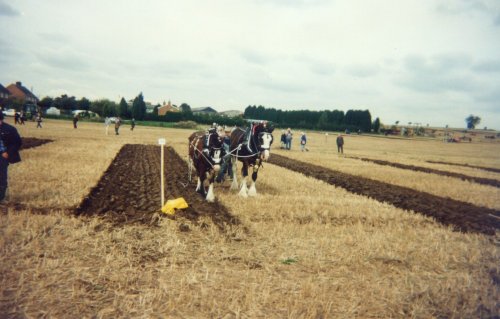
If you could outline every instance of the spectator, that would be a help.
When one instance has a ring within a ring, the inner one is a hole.
[[[285,130],[282,130],[281,139],[281,144],[280,148],[282,149],[285,149],[286,147],[286,135]]]
[[[291,149],[291,145],[293,137],[293,133],[292,133],[290,128],[287,129],[286,138],[286,149],[289,150]]]
[[[26,116],[24,111],[21,111],[20,116],[20,125],[24,125],[25,124]]]
[[[117,117],[115,121],[115,135],[119,135],[119,129],[121,125],[121,121],[120,117]]]
[[[305,133],[303,132],[302,131],[301,136],[300,142],[301,148],[302,153],[305,149],[305,151],[309,151],[307,147],[306,146],[307,142],[307,138]]]
[[[20,124],[20,113],[16,111],[15,114],[14,118],[15,120],[15,125]]]
[[[42,123],[42,118],[41,113],[37,113],[36,120],[37,124],[36,128],[42,128],[41,121]]]
[[[343,150],[344,140],[342,134],[339,134],[336,140],[336,142],[338,149],[338,153],[339,153],[343,154]]]
[[[4,117],[3,112],[0,112],[0,203],[5,199],[6,192],[8,185],[8,168],[9,164],[13,164],[21,161],[19,150],[20,146],[21,148],[22,141],[15,127],[12,126],[4,122]]]
[[[133,131],[135,127],[135,118],[132,118],[131,122],[131,126],[130,130]]]
[[[77,128],[77,124],[79,120],[79,115],[77,114],[75,114],[73,118],[73,125],[75,130]]]

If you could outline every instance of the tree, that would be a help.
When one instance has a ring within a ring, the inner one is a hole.
[[[51,107],[53,102],[53,99],[49,97],[45,96],[47,97],[41,98],[43,99],[38,102],[38,105],[44,109],[47,109]]]
[[[190,105],[189,105],[186,103],[182,103],[180,106],[180,108],[183,114],[184,113],[191,113],[192,111]]]
[[[465,119],[467,126],[468,129],[473,129],[481,122],[481,118],[477,116],[475,116],[471,114]]]
[[[77,107],[78,109],[88,111],[90,108],[91,102],[87,98],[83,97],[78,101],[77,102]]]
[[[118,106],[117,113],[118,116],[121,117],[129,117],[128,106],[128,105],[125,99],[122,97]]]
[[[146,112],[146,107],[143,96],[142,91],[134,100],[132,106],[132,117],[136,119],[137,120],[143,120],[145,116]]]
[[[77,102],[75,97],[73,96],[69,97],[68,95],[64,94],[59,97],[56,97],[53,102],[53,106],[54,106],[60,109],[68,110],[68,111],[77,109]]]
[[[117,107],[116,103],[107,99],[100,99],[102,100],[98,100],[91,103],[90,110],[104,117],[111,117],[116,115],[116,111]]]
[[[325,112],[321,112],[321,114],[318,120],[317,125],[319,129],[328,129],[329,125],[328,120],[328,115],[327,111],[323,111]]]
[[[378,133],[380,129],[380,121],[378,117],[374,120],[374,121],[372,125],[372,128],[375,133]]]

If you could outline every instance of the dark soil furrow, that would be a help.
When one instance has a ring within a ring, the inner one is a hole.
[[[23,150],[40,146],[47,143],[51,142],[54,140],[46,139],[42,139],[26,137],[22,137],[22,144],[20,150]]]
[[[161,207],[160,178],[160,147],[152,145],[124,145],[114,160],[90,193],[76,209],[76,215],[108,215],[116,224],[133,222],[152,223],[157,217]],[[187,184],[187,166],[184,160],[171,148],[167,147],[165,151],[165,200],[183,197],[189,205],[187,209],[179,210],[172,218],[180,215],[197,223],[202,216],[207,216],[223,232],[228,225],[236,225],[240,224],[239,220],[228,212],[225,206],[217,202],[209,203],[196,193],[194,183]]]
[[[496,173],[500,173],[500,169],[496,168],[487,167],[471,165],[467,164],[451,163],[452,162],[435,161],[429,160],[425,162],[437,164],[442,164],[455,166],[459,166],[471,168],[479,169],[487,171],[495,172]]]
[[[451,172],[444,171],[423,167],[392,162],[387,161],[383,160],[379,160],[366,158],[352,157],[348,158],[363,160],[361,161],[371,162],[380,165],[389,166],[409,170],[420,172],[430,173],[438,175],[451,177],[480,184],[497,187],[500,188],[500,181],[486,178],[474,177],[462,174]]]
[[[274,153],[270,158],[270,163],[301,173],[307,176],[313,177],[339,187],[341,187],[353,193],[369,197],[382,202],[390,203],[396,207],[417,212],[436,219],[440,223],[453,226],[455,230],[467,232],[477,232],[490,235],[494,235],[496,230],[500,230],[500,212],[492,209],[477,206],[448,198],[444,198],[407,188],[348,174],[323,167],[294,160]]]

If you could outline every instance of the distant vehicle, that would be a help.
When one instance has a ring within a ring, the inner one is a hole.
[[[51,107],[46,110],[46,114],[53,115],[60,115],[60,113],[61,113],[59,109],[55,107]]]
[[[6,116],[15,116],[16,110],[14,109],[5,109],[7,110],[3,110],[3,114]]]

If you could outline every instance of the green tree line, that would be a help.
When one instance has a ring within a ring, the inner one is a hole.
[[[244,117],[248,119],[263,120],[271,121],[276,125],[280,127],[300,128],[321,130],[342,131],[346,130],[369,132],[373,129],[377,133],[381,125],[378,117],[372,124],[372,118],[369,110],[349,110],[345,113],[341,110],[325,110],[321,111],[301,110],[285,111],[272,108],[266,108],[262,106],[249,105],[245,110]]]

